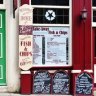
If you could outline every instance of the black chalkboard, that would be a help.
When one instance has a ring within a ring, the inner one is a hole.
[[[88,74],[88,73],[84,72],[80,74],[76,79],[76,94],[81,95],[92,95],[92,90],[93,86],[92,88],[93,83],[92,85],[93,81],[92,77]]]
[[[33,85],[33,93],[36,94],[40,94],[38,93],[43,94],[50,94],[51,89],[50,88],[51,82],[51,78],[49,73],[47,72],[49,71],[37,71],[34,76]]]
[[[69,76],[66,72],[62,71],[57,71],[54,76],[53,79],[53,83],[52,87],[53,85],[52,89],[52,93],[55,94],[63,94],[68,95],[69,94],[70,84],[70,80]]]

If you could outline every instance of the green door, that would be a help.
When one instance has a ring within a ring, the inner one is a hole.
[[[6,16],[4,15],[6,15],[4,10],[0,10],[0,85],[6,85],[6,23],[5,18]]]

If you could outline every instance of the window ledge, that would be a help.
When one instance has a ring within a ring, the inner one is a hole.
[[[4,4],[0,4],[0,9],[6,9],[5,5]]]
[[[96,27],[96,22],[92,22],[92,27]]]

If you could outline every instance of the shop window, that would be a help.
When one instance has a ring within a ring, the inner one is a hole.
[[[33,6],[34,5],[55,5],[58,6],[56,5],[61,6],[69,6],[69,0],[31,0]]]
[[[96,7],[96,0],[92,0],[92,5]]]
[[[93,10],[93,22],[96,22],[96,10]]]
[[[3,4],[3,0],[0,0],[0,4]]]
[[[96,57],[96,31],[95,29],[94,36],[94,57]]]
[[[69,9],[56,9],[50,8],[52,9],[44,8],[35,8],[33,11],[33,23],[44,23],[57,24],[69,24]]]
[[[93,34],[92,32],[93,36],[93,61],[95,65],[96,63],[96,27],[91,28],[93,29]]]
[[[33,9],[33,20],[32,24],[33,28],[32,30],[33,38],[33,67],[61,67],[72,66],[71,54],[72,50],[71,46],[72,46],[71,40],[72,36],[71,27],[72,27],[71,22],[71,16],[72,18],[71,9],[71,1],[73,0],[31,0],[31,2]]]
[[[92,0],[92,26],[95,27],[96,27],[96,0]]]

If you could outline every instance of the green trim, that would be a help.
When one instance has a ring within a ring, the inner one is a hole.
[[[4,10],[0,10],[0,23],[1,21],[0,28],[0,40],[1,38],[0,42],[1,40],[0,45],[0,87],[2,84],[2,86],[6,85],[6,18],[5,20],[6,16],[6,11]],[[1,24],[2,24],[2,25],[1,26]]]

